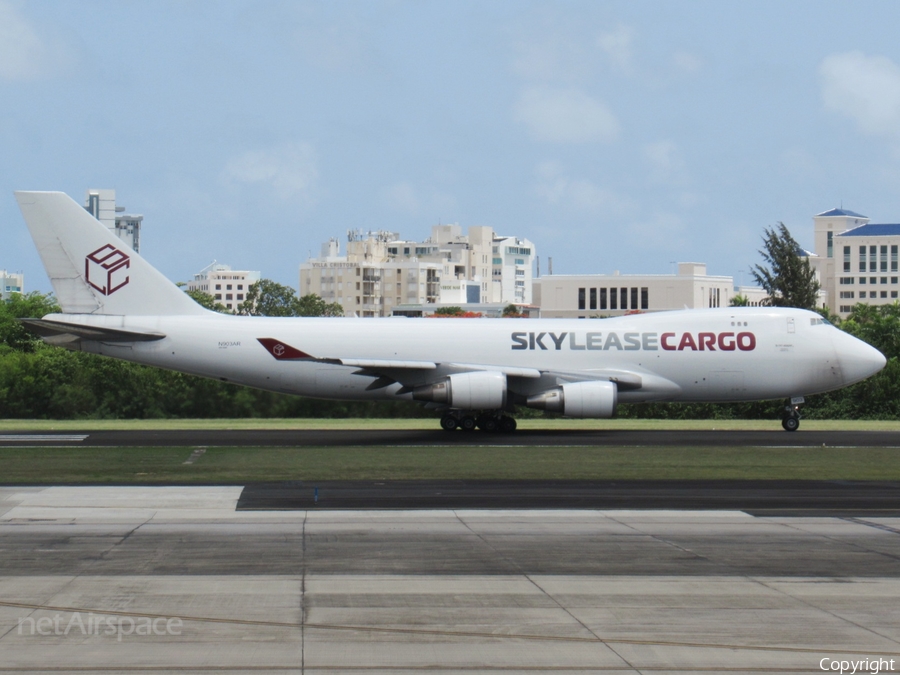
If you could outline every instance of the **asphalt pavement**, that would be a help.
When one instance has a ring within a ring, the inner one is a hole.
[[[30,446],[75,445],[133,447],[216,446],[296,447],[311,446],[475,446],[488,445],[511,446],[606,446],[759,447],[900,447],[900,431],[812,431],[784,432],[775,422],[771,431],[668,430],[521,430],[510,434],[435,430],[122,430],[54,432],[13,432],[0,434],[0,446]]]

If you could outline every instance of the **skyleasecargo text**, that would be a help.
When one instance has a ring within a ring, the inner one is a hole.
[[[614,332],[588,332],[583,334],[572,332],[513,332],[511,350],[594,350],[655,351],[660,349],[670,351],[753,351],[756,346],[756,336],[750,332],[715,332],[683,333],[666,332],[661,334],[655,332],[626,332],[621,334]]]

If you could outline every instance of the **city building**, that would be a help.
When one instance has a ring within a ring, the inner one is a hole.
[[[346,255],[340,255],[340,242],[335,237],[323,244],[320,255],[300,265],[300,295],[317,294],[327,302],[340,302],[348,316],[377,317],[395,314],[416,315],[431,313],[427,306],[436,305],[504,304],[531,305],[534,245],[526,239],[497,235],[489,226],[471,226],[465,236],[459,224],[433,226],[431,237],[422,243],[400,239],[398,233],[384,231],[364,232],[357,230],[348,232]]]
[[[814,216],[814,255],[809,256],[810,263],[816,271],[823,291],[823,303],[832,313],[846,319],[856,303],[879,305],[897,302],[900,289],[900,270],[898,266],[898,249],[900,245],[900,224],[872,224],[866,216],[839,207]]]
[[[262,274],[258,271],[244,271],[232,270],[230,266],[213,261],[212,263],[199,272],[195,274],[193,279],[187,283],[187,291],[200,291],[212,296],[216,301],[232,311],[236,311],[245,298],[250,286],[260,280]]]
[[[11,273],[4,270],[0,270],[0,300],[6,300],[12,293],[24,293],[24,275],[21,273]]]
[[[140,233],[143,215],[125,214],[125,208],[116,205],[115,189],[91,189],[86,192],[85,209],[136,252],[140,253]]]
[[[678,263],[678,274],[618,274],[546,275],[534,281],[534,303],[540,305],[541,318],[583,318],[616,316],[628,313],[682,309],[728,307],[735,292],[732,276],[710,276],[704,263]],[[765,296],[760,294],[761,289],[741,288],[740,292],[752,303],[760,304]]]
[[[393,308],[392,316],[419,317],[429,317],[435,314],[440,308],[459,307],[467,313],[480,315],[485,318],[501,318],[510,304],[514,304],[521,318],[540,318],[540,308],[534,305],[525,305],[513,303],[462,303],[450,301],[441,303],[427,304],[412,304],[398,305]]]

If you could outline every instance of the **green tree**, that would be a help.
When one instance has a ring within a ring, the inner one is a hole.
[[[434,311],[434,315],[439,316],[455,317],[463,315],[463,309],[459,306],[450,306],[446,307],[442,307],[438,308]]]
[[[303,296],[296,301],[296,316],[313,317],[340,317],[344,315],[344,311],[343,306],[339,303],[327,303],[319,296],[315,294],[308,294]]]
[[[759,252],[769,267],[754,265],[750,272],[757,283],[765,289],[768,295],[767,302],[770,306],[793,307],[808,309],[815,309],[817,301],[817,296],[820,286],[807,258],[784,224],[780,222],[776,228],[765,228],[762,248]]]
[[[337,317],[345,315],[343,307],[340,303],[326,303],[319,295],[309,294],[297,299],[294,289],[267,279],[263,279],[251,285],[244,302],[239,305],[237,314],[256,316],[320,316]]]
[[[0,344],[4,344],[13,349],[21,351],[34,351],[37,345],[41,343],[41,339],[26,329],[17,319],[22,318],[40,318],[48,314],[60,312],[60,308],[52,294],[43,294],[35,291],[25,294],[13,294],[0,303]]]
[[[522,315],[518,308],[513,304],[511,303],[502,310],[501,316],[505,318],[520,318]]]
[[[215,300],[214,296],[203,291],[197,290],[189,290],[185,293],[203,307],[210,310],[221,313],[230,313],[226,306]]]
[[[238,306],[237,314],[253,316],[297,316],[297,302],[296,293],[293,288],[279,284],[269,279],[262,279],[250,286],[245,301]]]
[[[744,307],[749,306],[749,298],[741,294],[736,294],[738,295],[733,296],[730,302],[730,306],[735,307]]]
[[[900,357],[900,304],[896,303],[885,305],[870,305],[859,303],[855,305],[849,317],[840,324],[842,329],[875,347],[884,354],[887,359],[895,359]]]

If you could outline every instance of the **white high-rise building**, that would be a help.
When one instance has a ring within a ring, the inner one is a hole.
[[[260,271],[248,271],[232,270],[230,266],[213,261],[210,265],[194,275],[193,279],[187,283],[187,291],[200,291],[212,296],[216,301],[232,311],[236,311],[238,307],[245,299],[251,285],[259,281],[261,277]]]
[[[0,300],[4,300],[14,293],[24,293],[24,275],[21,273],[11,273],[4,270],[0,270]]]
[[[317,294],[328,302],[339,302],[349,316],[390,316],[397,307],[433,304],[452,304],[456,305],[498,303],[530,304],[534,245],[526,239],[496,235],[491,227],[473,225],[464,236],[460,225],[434,225],[431,238],[423,242],[402,240],[397,233],[381,231],[363,233],[357,230],[349,232],[346,255],[340,256],[340,243],[334,237],[324,244],[319,256],[300,265],[300,295]]]
[[[128,214],[124,213],[125,207],[116,206],[115,189],[91,189],[86,192],[85,209],[136,252],[140,253],[140,233],[143,217],[142,215]]]

